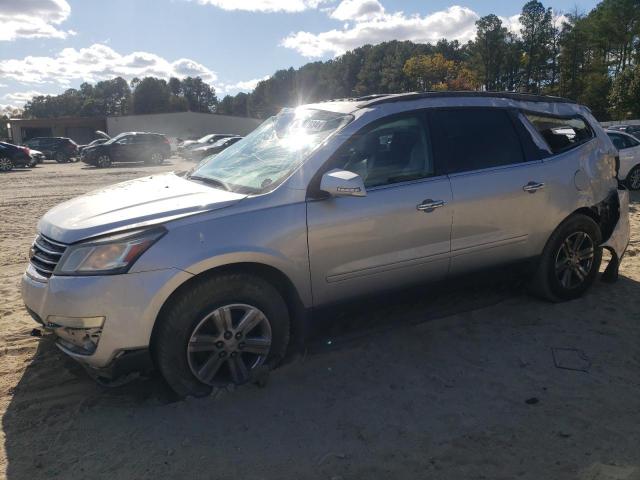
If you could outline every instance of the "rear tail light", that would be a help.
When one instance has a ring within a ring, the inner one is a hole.
[[[28,155],[30,155],[30,149],[27,147],[19,147]]]
[[[170,144],[169,140],[167,139],[169,138],[163,137],[163,142],[166,144]]]

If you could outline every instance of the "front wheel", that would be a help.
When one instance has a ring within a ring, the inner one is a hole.
[[[635,191],[640,190],[640,165],[636,165],[628,174],[626,178],[626,184],[629,189]]]
[[[96,166],[99,168],[107,168],[111,166],[112,164],[111,158],[107,154],[103,154],[99,156],[98,157],[96,161]]]
[[[202,396],[210,394],[213,388],[234,384],[239,385],[254,379],[262,368],[275,367],[285,355],[289,340],[289,316],[286,304],[276,288],[261,278],[245,274],[226,274],[198,281],[190,289],[179,296],[158,319],[158,325],[152,347],[156,364],[169,386],[180,396]]]
[[[7,157],[0,157],[0,172],[5,172],[9,171],[13,169],[13,163],[11,159]]]
[[[594,282],[598,273],[602,259],[601,236],[600,228],[593,219],[585,215],[577,214],[567,219],[554,231],[546,245],[532,283],[533,293],[548,300],[556,302],[570,300],[582,296]]]

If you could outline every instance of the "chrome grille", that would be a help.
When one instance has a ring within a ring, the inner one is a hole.
[[[48,278],[51,276],[55,268],[66,249],[67,245],[54,241],[42,235],[38,235],[35,240],[30,252],[30,262],[34,269],[41,275]]]

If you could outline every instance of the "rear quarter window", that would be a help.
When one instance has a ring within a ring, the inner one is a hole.
[[[569,150],[585,143],[594,138],[594,132],[583,118],[579,116],[565,117],[560,117],[548,116],[543,114],[524,112],[524,114],[527,119],[541,135],[549,147],[550,151],[554,154],[560,153]]]

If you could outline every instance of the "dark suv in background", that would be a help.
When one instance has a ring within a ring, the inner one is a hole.
[[[68,162],[78,156],[78,146],[74,141],[69,138],[63,137],[37,137],[29,140],[24,144],[29,148],[42,152],[46,158],[54,159],[57,163],[63,163]]]
[[[100,168],[106,168],[117,162],[138,162],[143,161],[148,164],[159,165],[170,156],[171,149],[168,139],[163,135],[155,133],[137,132],[126,132],[118,135],[102,144],[84,148],[81,153],[81,160],[85,163],[96,166]]]

